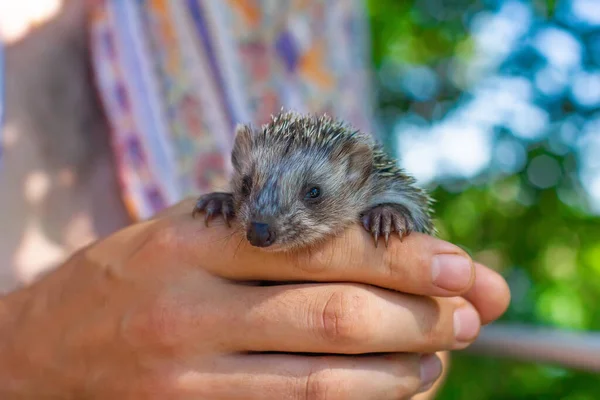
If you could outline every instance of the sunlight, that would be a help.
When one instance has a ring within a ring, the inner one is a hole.
[[[58,263],[63,261],[66,255],[65,249],[61,246],[51,241],[46,235],[42,227],[38,221],[30,220],[23,234],[21,243],[15,255],[13,264],[20,281],[24,283],[30,283],[41,273],[53,267]]]
[[[27,202],[31,204],[38,204],[42,202],[48,194],[51,184],[50,178],[47,172],[40,171],[32,172],[26,177],[24,185],[24,196]]]
[[[560,28],[551,26],[541,30],[533,39],[533,45],[548,61],[556,67],[561,69],[570,70],[576,69],[580,67],[582,60],[582,47],[580,42],[570,33]]]
[[[59,12],[63,4],[63,0],[0,0],[0,40],[6,43],[10,43],[15,42],[23,38],[30,30],[52,18]]]
[[[600,8],[599,4],[597,0],[572,0],[570,3],[572,14],[581,21],[590,25],[596,26],[600,25]]]

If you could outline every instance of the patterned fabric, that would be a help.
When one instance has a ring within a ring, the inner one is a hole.
[[[239,123],[251,123],[258,126],[283,107],[303,112],[327,113],[346,120],[358,128],[371,131],[371,103],[369,83],[369,67],[368,34],[362,0],[100,0],[95,3],[91,18],[91,42],[98,88],[113,130],[113,141],[125,200],[133,218],[144,219],[187,196],[217,189],[226,189],[231,168],[229,155],[233,144],[235,126]]]

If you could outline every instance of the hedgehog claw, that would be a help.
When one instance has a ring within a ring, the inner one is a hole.
[[[376,248],[378,247],[378,238],[383,235],[386,248],[389,248],[389,240],[392,232],[396,232],[402,242],[404,238],[410,234],[411,230],[411,223],[410,215],[406,209],[400,205],[390,204],[385,204],[373,208],[362,215],[361,221],[365,230],[371,234]]]
[[[377,249],[378,245],[378,240],[380,232],[381,219],[381,215],[376,213],[376,214],[371,215],[370,222],[372,223],[370,227],[371,234],[373,235],[374,243],[374,244]]]
[[[223,212],[223,217],[226,224],[228,228],[231,228],[231,224],[230,220],[225,212],[224,214]]]
[[[208,198],[203,196],[198,199],[195,205],[192,213],[192,217],[195,218],[197,214],[201,213],[205,208],[207,204],[209,199]]]
[[[370,219],[371,221],[370,215],[371,214],[367,213],[363,215],[361,219],[363,226],[366,231],[370,232]]]
[[[382,220],[381,230],[384,235],[386,248],[388,248],[389,236],[392,230],[392,218],[393,218],[392,214],[384,211],[385,212],[382,212],[381,220]]]
[[[220,213],[223,217],[228,227],[232,227],[230,221],[234,216],[233,199],[232,194],[226,193],[218,193],[214,192],[200,197],[196,203],[192,213],[193,217],[202,212],[205,212],[205,226],[208,227],[210,221],[215,215]]]
[[[222,215],[228,227],[231,228],[230,214],[231,216],[233,212],[230,207],[227,203],[224,203],[222,206]]]
[[[209,225],[209,221],[212,216],[213,216],[213,212],[211,210],[207,209],[205,213],[205,220],[204,218],[205,226],[208,227]]]

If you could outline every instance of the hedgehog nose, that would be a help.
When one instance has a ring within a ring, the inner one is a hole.
[[[248,239],[251,244],[258,247],[267,247],[271,245],[275,240],[275,232],[268,224],[264,223],[252,222],[250,228],[248,229],[247,236]]]

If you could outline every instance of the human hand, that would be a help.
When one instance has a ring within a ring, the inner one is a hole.
[[[505,282],[494,272],[471,261],[460,248],[438,239],[412,233],[404,242],[392,240],[388,249],[374,247],[366,232],[358,226],[323,246],[294,254],[266,253],[250,246],[216,221],[208,228],[190,216],[194,200],[185,201],[146,222],[135,224],[78,252],[70,260],[32,286],[7,296],[0,304],[0,387],[4,389],[3,398],[37,398],[55,395],[60,398],[279,399],[406,399],[435,381],[441,372],[436,355],[421,358],[420,354],[464,348],[475,339],[481,324],[492,321],[505,311],[509,296]],[[256,287],[247,282],[258,280],[313,282]],[[435,256],[446,253],[446,261]]]

